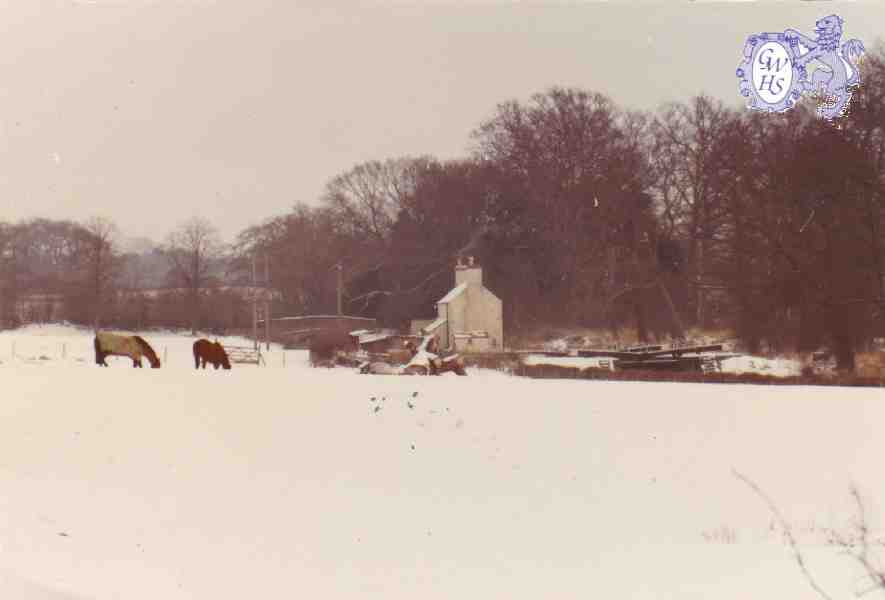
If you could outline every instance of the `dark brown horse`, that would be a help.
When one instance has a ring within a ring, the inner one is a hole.
[[[199,369],[201,367],[205,369],[207,362],[212,364],[216,370],[220,366],[227,370],[231,369],[228,355],[221,344],[216,341],[213,343],[206,339],[199,339],[193,345],[193,352],[195,363],[195,368]]]
[[[160,361],[153,349],[144,339],[136,335],[131,336],[107,332],[98,332],[94,338],[95,360],[97,365],[104,366],[109,366],[105,361],[106,357],[112,355],[130,357],[133,361],[133,367],[142,368],[141,360],[142,356],[146,357],[150,363],[152,368],[160,368]]]

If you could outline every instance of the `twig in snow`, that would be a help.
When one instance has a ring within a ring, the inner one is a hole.
[[[785,535],[794,554],[796,560],[806,579],[819,596],[827,600],[832,600],[832,597],[822,590],[813,578],[806,565],[802,554],[799,549],[790,527],[777,507],[774,503],[755,483],[735,469],[731,469],[734,476],[745,483],[748,486],[766,503],[769,509],[779,522],[784,531]]]

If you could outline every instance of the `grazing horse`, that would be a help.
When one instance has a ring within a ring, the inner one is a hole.
[[[193,352],[195,363],[195,368],[199,369],[201,367],[205,369],[207,362],[212,364],[216,370],[221,366],[226,370],[231,370],[229,358],[222,345],[216,341],[213,343],[206,339],[199,339],[193,345]]]
[[[160,361],[153,349],[144,339],[136,335],[131,336],[107,332],[98,332],[94,339],[95,357],[96,365],[108,366],[104,359],[110,355],[130,357],[133,361],[133,367],[142,368],[142,356],[146,357],[150,363],[152,368],[160,368]]]

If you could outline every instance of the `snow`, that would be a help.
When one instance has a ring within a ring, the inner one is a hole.
[[[60,326],[0,332],[0,597],[28,600],[315,598],[509,598],[745,599],[814,597],[763,501],[732,473],[734,469],[757,482],[794,526],[810,572],[834,598],[849,598],[860,586],[857,568],[824,540],[826,527],[844,527],[853,515],[849,487],[858,485],[871,528],[879,533],[885,509],[878,494],[885,437],[880,433],[885,407],[880,389],[533,380],[469,369],[467,377],[373,377],[348,369],[310,369],[304,352],[270,348],[267,367],[235,364],[231,371],[194,371],[189,352],[193,337],[170,332],[143,334],[167,359],[162,369],[132,369],[128,359],[109,360],[110,369],[92,363],[91,333]]]
[[[557,339],[546,342],[543,346],[545,350],[553,351],[564,352],[568,351],[569,347],[567,340],[563,339]]]
[[[779,377],[796,376],[800,375],[801,371],[801,363],[797,360],[781,358],[775,359],[769,359],[761,357],[747,356],[736,356],[721,361],[722,372],[735,373],[754,373],[765,374]]]
[[[784,358],[770,359],[756,356],[743,355],[739,356],[731,356],[720,361],[722,373],[755,373],[780,377],[799,375],[801,371],[801,363],[797,360]],[[527,365],[552,365],[580,369],[600,367],[600,361],[612,361],[616,359],[609,357],[575,357],[571,356],[561,357],[538,355],[533,354],[523,357],[523,363]],[[683,356],[698,356],[689,353]],[[715,356],[715,352],[708,355]]]
[[[93,329],[50,324],[46,325],[33,325],[14,330],[0,331],[0,364],[10,365],[23,364],[52,368],[76,364],[94,366]],[[217,339],[225,345],[253,347],[253,340],[244,337],[234,336],[216,336],[210,333],[200,333],[195,337],[185,333],[166,331],[139,332],[153,348],[161,360],[162,368],[181,369],[193,369],[192,344],[198,338]],[[307,352],[302,350],[283,350],[278,344],[272,344],[269,350],[262,343],[261,351],[271,366],[282,366],[284,361],[299,364],[306,364],[308,360]],[[110,367],[133,367],[130,358],[111,356],[105,360]],[[250,365],[237,365],[248,369]],[[171,361],[166,360],[167,355]]]
[[[388,333],[374,333],[372,334],[365,334],[359,337],[358,342],[360,345],[379,341],[389,339],[393,335]]]
[[[540,365],[549,365],[580,369],[593,368],[601,368],[600,361],[609,361],[609,365],[613,364],[614,358],[610,357],[580,357],[566,356],[560,357],[531,354],[524,356],[522,360],[523,364],[531,366]]]

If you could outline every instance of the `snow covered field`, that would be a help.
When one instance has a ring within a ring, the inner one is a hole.
[[[162,369],[132,369],[129,359],[110,359],[111,369],[93,364],[91,334],[61,327],[0,332],[0,598],[35,600],[311,598],[505,599],[576,598],[685,599],[814,598],[814,592],[802,575],[763,501],[731,472],[735,469],[757,482],[794,526],[810,571],[834,598],[849,598],[865,587],[854,564],[826,542],[825,528],[844,529],[854,514],[848,488],[855,483],[864,501],[869,525],[878,532],[885,514],[881,459],[885,452],[885,398],[881,389],[815,388],[530,380],[470,369],[468,376],[414,377],[361,376],[348,369],[309,369],[304,352],[271,350],[267,367],[234,365],[233,371],[194,371],[189,349],[194,338],[173,333],[144,335],[166,360]]]

